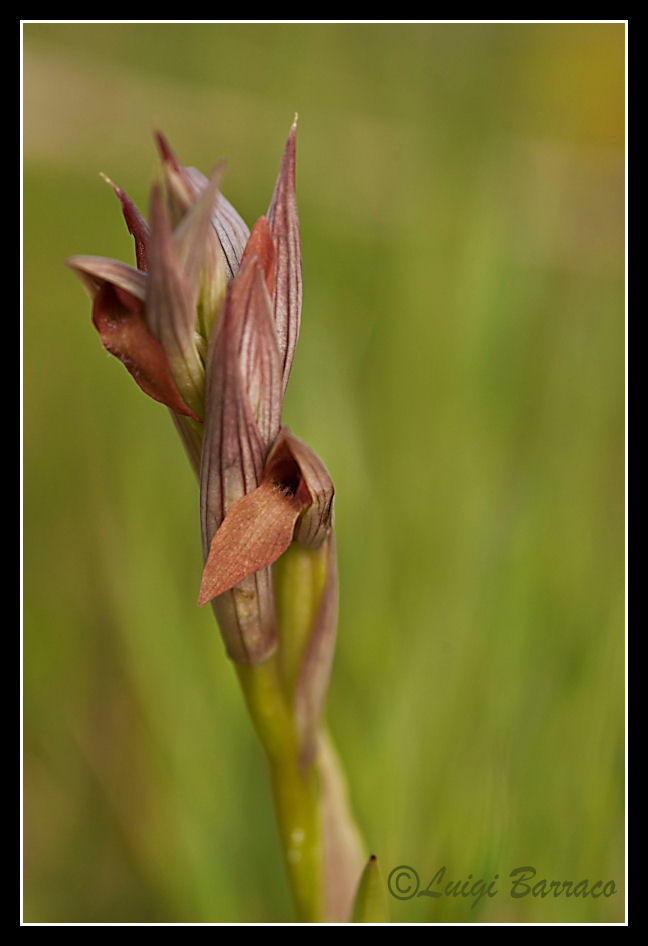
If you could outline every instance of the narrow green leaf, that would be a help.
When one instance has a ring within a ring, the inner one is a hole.
[[[356,895],[352,918],[352,922],[365,923],[388,923],[389,919],[387,902],[385,894],[385,886],[376,855],[371,855],[361,877]]]

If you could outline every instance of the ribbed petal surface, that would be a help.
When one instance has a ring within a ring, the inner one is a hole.
[[[164,136],[158,132],[156,139],[165,170],[165,175],[169,189],[168,196],[173,219],[179,221],[186,211],[207,186],[208,180],[198,169],[181,165]],[[222,250],[228,282],[238,272],[244,248],[249,236],[249,228],[229,201],[219,192],[213,207],[211,220]]]
[[[250,256],[230,286],[218,327],[212,336],[207,365],[206,411],[201,468],[201,518],[204,557],[207,562],[213,537],[231,506],[260,486],[268,447],[278,433],[281,404],[279,356],[274,333],[270,303],[262,268],[255,256]],[[257,662],[269,654],[277,643],[270,568],[263,568],[214,600],[214,607],[229,655],[240,662]]]
[[[191,283],[180,261],[169,222],[164,209],[159,188],[153,187],[151,201],[151,229],[147,250],[149,271],[147,284],[146,317],[150,330],[162,344],[166,352],[174,381],[184,400],[199,417],[203,414],[204,368],[199,352],[196,335],[195,287]]]
[[[287,386],[299,333],[302,303],[302,266],[300,233],[295,182],[296,140],[296,120],[292,126],[284,151],[275,189],[266,216],[276,249],[276,268],[274,302],[274,316],[282,364],[282,382],[284,393]]]

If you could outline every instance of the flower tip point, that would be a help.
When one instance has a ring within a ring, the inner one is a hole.
[[[209,181],[214,183],[215,188],[219,190],[227,169],[227,163],[224,159],[220,159],[212,168],[209,177]]]
[[[176,157],[167,140],[163,133],[156,129],[153,134],[162,161],[170,164],[176,172],[180,172],[180,167]]]
[[[99,175],[102,180],[110,186],[114,193],[121,202],[123,206],[124,201],[128,201],[128,199],[121,188],[106,174],[103,172],[99,172]]]

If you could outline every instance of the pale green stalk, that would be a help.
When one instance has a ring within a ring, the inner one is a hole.
[[[298,922],[320,922],[324,920],[323,903],[322,839],[319,782],[315,764],[303,770],[299,761],[299,747],[295,722],[277,658],[274,656],[255,666],[235,665],[252,720],[268,760],[280,840],[293,894]]]

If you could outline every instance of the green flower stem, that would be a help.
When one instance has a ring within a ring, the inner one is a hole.
[[[297,729],[292,709],[292,699],[296,662],[301,653],[305,631],[295,635],[288,667],[280,665],[276,655],[256,666],[235,665],[251,719],[268,759],[275,809],[281,845],[293,894],[298,922],[322,922],[324,918],[322,822],[319,777],[315,763],[304,770],[299,761]],[[189,418],[170,412],[195,472],[199,479],[202,441],[202,429]],[[317,587],[324,579],[318,574],[314,580]],[[285,683],[287,673],[292,677],[290,684]],[[309,623],[303,614],[301,624]]]
[[[327,578],[328,554],[329,546],[327,541],[316,548],[304,548],[294,541],[273,566],[275,600],[279,632],[279,646],[278,650],[282,674],[292,698],[294,693],[299,671],[321,602]],[[294,593],[299,588],[299,594]]]
[[[323,920],[322,848],[319,780],[314,764],[305,770],[300,766],[296,727],[277,659],[273,656],[257,666],[236,665],[239,678],[253,723],[268,758],[276,814],[281,844],[292,889],[298,922],[319,922]]]

